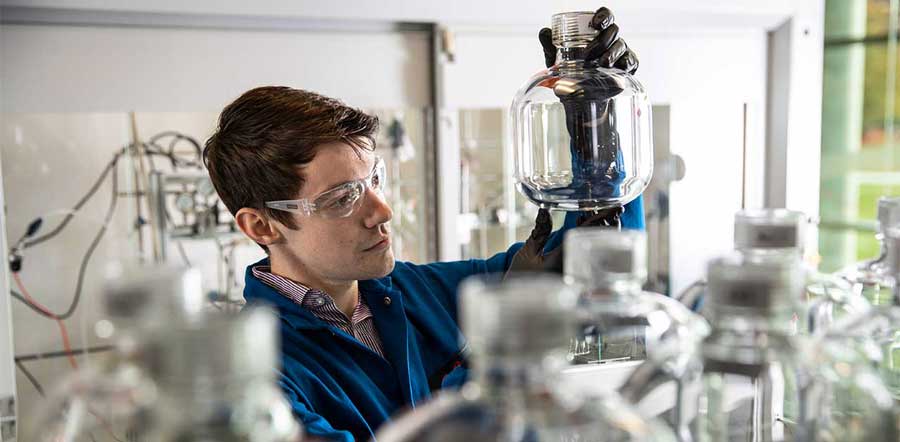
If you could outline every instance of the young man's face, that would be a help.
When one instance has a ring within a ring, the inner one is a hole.
[[[280,229],[286,238],[286,250],[296,262],[300,263],[311,277],[322,280],[337,281],[366,280],[385,276],[393,270],[394,261],[388,224],[392,217],[392,211],[381,195],[371,188],[367,188],[357,204],[355,209],[349,216],[327,218],[315,213],[310,216],[292,214],[297,226],[296,230]],[[306,180],[297,198],[307,198],[311,201],[324,192],[351,181],[362,179],[370,175],[376,163],[375,153],[365,150],[355,150],[347,143],[337,142],[320,146],[314,159],[303,168],[302,172]]]

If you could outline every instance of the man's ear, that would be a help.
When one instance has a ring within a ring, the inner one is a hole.
[[[238,210],[235,216],[236,223],[239,228],[244,234],[257,243],[267,246],[283,241],[283,237],[273,221],[269,219],[259,210],[245,207]]]

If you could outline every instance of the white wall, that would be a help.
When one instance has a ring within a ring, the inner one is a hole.
[[[57,26],[11,26],[0,27],[0,52],[3,56],[0,72],[3,112],[72,112],[145,111],[217,111],[242,92],[259,85],[278,84],[309,89],[340,98],[353,105],[363,107],[425,106],[428,101],[428,49],[430,42],[425,33],[412,32],[400,33],[376,32],[343,33],[281,32]]]
[[[314,0],[265,0],[250,2],[239,0],[118,0],[1,0],[1,5],[65,9],[86,11],[95,10],[123,12],[142,12],[176,14],[207,14],[245,16],[296,17],[321,20],[358,20],[362,22],[382,21],[433,22],[463,24],[515,25],[519,24],[536,25],[546,22],[552,13],[570,10],[593,10],[601,6],[608,6],[619,15],[634,15],[632,26],[651,25],[655,28],[666,27],[670,29],[686,27],[707,26],[710,22],[701,17],[715,17],[715,22],[725,27],[739,25],[770,26],[807,0],[684,0],[680,1],[662,0],[499,0],[486,2],[482,0],[460,0],[449,2],[406,0],[385,0],[376,2],[364,0],[340,0],[325,2]]]

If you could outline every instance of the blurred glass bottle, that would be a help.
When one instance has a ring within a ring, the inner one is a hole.
[[[277,383],[279,346],[277,329],[278,321],[276,314],[268,308],[249,308],[236,315],[210,314],[203,323],[184,323],[171,325],[154,337],[148,352],[155,364],[151,370],[158,386],[159,398],[154,410],[157,422],[150,439],[170,442],[293,442],[301,440],[301,429]]]
[[[874,305],[891,305],[893,301],[891,287],[889,282],[891,277],[887,263],[891,251],[885,237],[886,231],[893,227],[900,226],[900,197],[883,197],[878,199],[877,212],[876,239],[881,243],[880,253],[878,257],[855,264],[837,273],[852,285],[853,292],[863,296]]]
[[[811,383],[811,369],[803,360],[791,326],[791,319],[795,311],[795,300],[803,287],[803,273],[796,260],[782,257],[759,261],[738,254],[714,260],[709,264],[707,277],[708,287],[703,312],[712,325],[712,333],[702,344],[703,366],[703,391],[700,402],[695,437],[696,441],[785,441],[808,440],[810,416],[801,406],[810,395],[815,393]]]
[[[415,409],[382,428],[375,437],[381,442],[416,441],[502,441],[506,442],[577,441],[601,438],[605,441],[672,441],[674,437],[664,425],[644,418],[613,392],[598,396],[560,394],[557,385],[560,381],[559,371],[565,366],[565,343],[573,328],[576,293],[556,276],[511,276],[504,281],[482,278],[469,279],[462,285],[460,304],[463,330],[471,349],[472,377],[458,392],[439,395],[429,403]]]
[[[102,337],[113,337],[113,350],[104,357],[98,357],[99,364],[84,367],[68,376],[42,404],[35,414],[34,427],[26,430],[27,440],[38,441],[91,441],[115,440],[144,441],[147,433],[154,424],[152,410],[157,399],[156,385],[148,373],[146,356],[147,334],[172,322],[197,321],[203,314],[204,297],[201,286],[201,276],[198,271],[164,267],[143,267],[139,268],[115,268],[107,281],[102,298],[106,318],[99,321],[95,328]]]
[[[248,314],[246,318],[234,318],[208,313],[199,271],[166,267],[140,267],[119,270],[108,283],[104,292],[104,306],[107,319],[101,320],[96,329],[114,333],[114,348],[109,357],[97,366],[80,370],[62,382],[61,387],[43,403],[27,440],[54,442],[93,442],[104,441],[159,442],[175,440],[262,441],[297,441],[301,431],[273,380],[268,383],[245,381],[256,390],[251,401],[242,402],[221,392],[183,389],[178,396],[173,395],[166,375],[174,371],[172,366],[182,364],[185,370],[191,367],[199,372],[216,373],[209,367],[232,367],[242,358],[220,348],[237,343],[228,337],[231,329],[245,330],[245,335],[255,337],[253,352],[249,352],[245,341],[243,358],[259,358],[264,362],[277,343],[267,340],[270,317],[260,319],[266,312]],[[245,427],[255,422],[254,437],[207,439],[179,439],[170,437],[163,430],[171,426],[175,415],[183,417],[203,412],[198,405],[211,397],[222,398],[216,404],[218,418],[226,422],[237,419]],[[191,358],[185,357],[184,346],[210,337],[211,332],[216,335],[216,345],[206,342],[204,347],[195,346]],[[268,377],[274,376],[274,364],[270,364]],[[272,433],[284,434],[282,438],[269,437]],[[232,409],[242,412],[228,414]],[[220,387],[209,382],[208,387]]]
[[[809,334],[827,330],[838,318],[865,312],[871,307],[868,302],[854,295],[849,284],[841,278],[821,273],[804,260],[804,251],[808,218],[801,212],[779,209],[740,210],[735,216],[735,249],[748,256],[758,259],[776,256],[795,260],[802,265],[804,287],[796,314],[790,320],[795,323],[797,332]]]
[[[897,402],[898,416],[900,416],[900,283],[900,224],[892,228],[883,230],[882,239],[887,254],[879,265],[876,277],[872,281],[880,288],[877,303],[869,314],[862,315],[840,322],[831,334],[833,339],[842,337],[852,339],[865,348],[870,343],[874,343],[875,351],[868,353],[880,368],[881,375]]]
[[[697,441],[753,440],[759,441],[896,441],[896,435],[890,401],[885,387],[871,367],[857,364],[858,359],[846,347],[817,335],[816,340],[795,334],[791,319],[797,310],[797,300],[804,291],[804,272],[798,260],[786,255],[765,256],[738,254],[710,262],[708,270],[709,291],[704,313],[712,323],[712,333],[702,345],[703,365],[703,392],[699,406],[700,413],[695,428]]]
[[[555,65],[529,79],[514,98],[510,114],[516,164],[516,178],[519,191],[539,206],[567,210],[596,210],[625,205],[637,197],[649,183],[653,168],[650,103],[642,85],[631,75],[617,68],[604,68],[584,62],[588,44],[599,32],[589,26],[594,12],[567,12],[552,16],[552,39],[558,50]]]
[[[567,233],[564,246],[564,274],[580,291],[578,314],[578,333],[570,345],[569,358],[576,364],[626,365],[630,362],[646,361],[635,369],[619,390],[627,400],[637,403],[666,383],[673,382],[675,388],[665,416],[678,435],[679,440],[690,440],[689,422],[694,418],[702,368],[697,351],[699,344],[710,331],[705,320],[678,302],[661,294],[646,292],[642,289],[647,277],[646,234],[638,231],[620,231],[602,228],[576,228]],[[608,382],[605,376],[598,372],[598,383]]]

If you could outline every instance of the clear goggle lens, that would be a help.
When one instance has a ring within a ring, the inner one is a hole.
[[[322,216],[329,218],[337,218],[350,216],[359,206],[365,193],[366,188],[371,189],[380,195],[383,195],[386,170],[384,163],[379,160],[371,175],[365,179],[348,183],[325,193],[319,196],[314,203],[315,211]]]

